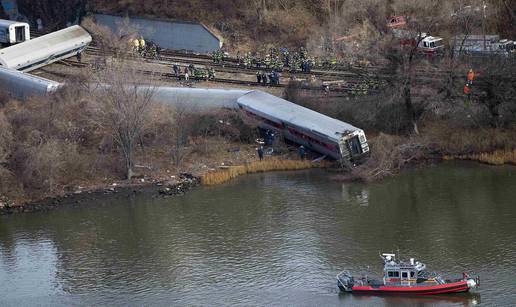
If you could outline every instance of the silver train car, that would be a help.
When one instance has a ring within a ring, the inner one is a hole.
[[[11,45],[24,42],[30,39],[30,28],[28,23],[0,19],[0,45]]]
[[[359,162],[369,155],[369,146],[364,131],[351,125],[336,119],[327,116],[264,92],[257,91],[253,91],[244,95],[237,100],[239,108],[252,117],[259,121],[262,128],[268,129],[280,132],[285,138],[293,142],[304,146],[309,149],[337,160],[344,161]]]
[[[12,69],[0,67],[0,91],[3,91],[13,98],[23,100],[33,96],[43,96],[55,92],[60,88],[61,84],[57,82],[25,73]]]
[[[0,65],[4,67],[10,68],[27,72],[69,57],[73,56],[82,51],[91,43],[92,38],[88,32],[79,26],[73,26],[12,46],[0,50]]]

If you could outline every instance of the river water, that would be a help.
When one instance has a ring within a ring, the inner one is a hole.
[[[218,187],[200,187],[181,197],[162,199],[141,195],[134,198],[102,200],[78,207],[67,207],[48,212],[0,217],[0,306],[45,305],[207,305],[386,306],[429,306],[510,305],[516,303],[516,167],[494,167],[465,163],[448,163],[415,171],[374,184],[344,184],[331,181],[327,172],[319,171],[273,173],[247,176]],[[415,257],[432,270],[459,275],[464,271],[481,275],[482,285],[474,293],[420,298],[360,296],[339,293],[334,276],[344,268],[359,274],[381,274],[382,266],[378,252],[399,251],[402,258]]]

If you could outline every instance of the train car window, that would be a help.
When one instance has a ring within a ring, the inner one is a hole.
[[[362,151],[359,139],[358,140],[358,136],[355,136],[347,141],[348,145],[351,155],[358,155],[362,153]]]
[[[23,26],[19,27],[16,27],[15,30],[15,36],[16,42],[21,42],[25,41],[25,27]]]

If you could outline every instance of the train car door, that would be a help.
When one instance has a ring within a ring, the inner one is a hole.
[[[18,43],[23,42],[26,40],[25,33],[25,26],[19,26],[15,27],[15,42]]]

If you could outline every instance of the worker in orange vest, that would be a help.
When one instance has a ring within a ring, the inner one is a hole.
[[[473,70],[471,69],[470,69],[467,74],[467,83],[471,85],[472,84],[475,77],[475,74]]]
[[[468,84],[467,83],[464,87],[464,91],[463,89],[465,95],[469,95],[470,93],[470,89]]]

